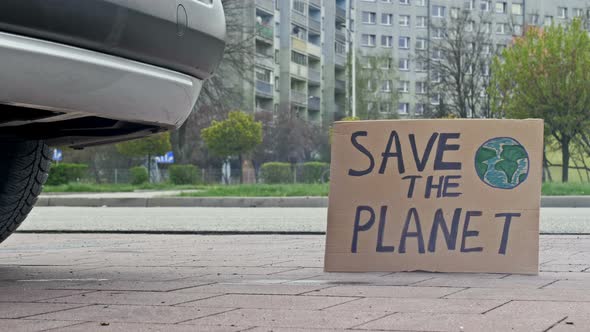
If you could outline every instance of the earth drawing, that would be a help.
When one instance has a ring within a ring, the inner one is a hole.
[[[527,151],[519,142],[512,138],[506,137],[500,137],[487,140],[477,151],[475,157],[475,168],[480,179],[485,183],[492,187],[500,189],[511,189],[515,188],[526,180],[529,172],[529,157]]]

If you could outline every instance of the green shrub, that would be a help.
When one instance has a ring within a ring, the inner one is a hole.
[[[262,164],[261,169],[261,175],[264,182],[268,184],[285,183],[289,183],[293,181],[293,176],[290,163],[272,162]]]
[[[196,166],[192,165],[172,165],[169,169],[169,175],[171,183],[176,185],[191,184],[198,184],[201,179],[201,172]]]
[[[51,166],[48,179],[47,181],[47,185],[58,185],[69,184],[67,183],[78,181],[85,176],[88,169],[88,165],[80,164],[61,163],[59,164],[55,164]]]
[[[302,173],[302,181],[305,183],[321,183],[328,180],[328,173],[330,166],[328,163],[320,162],[307,162],[303,164]]]
[[[147,168],[142,166],[137,166],[139,167],[134,167],[130,169],[131,183],[131,184],[136,185],[138,185],[146,183],[149,181],[149,176]]]

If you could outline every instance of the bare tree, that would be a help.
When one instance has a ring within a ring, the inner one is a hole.
[[[226,18],[227,42],[223,58],[217,71],[211,78],[204,82],[199,99],[193,111],[185,123],[171,135],[171,140],[177,159],[182,163],[190,162],[195,163],[197,158],[203,158],[203,155],[207,155],[206,151],[197,152],[194,150],[204,150],[200,137],[200,131],[207,126],[214,120],[220,120],[226,117],[231,109],[242,109],[247,110],[248,105],[242,105],[242,83],[253,81],[253,74],[255,51],[255,40],[257,32],[256,19],[254,15],[254,2],[241,0],[222,0]]]
[[[451,18],[441,19],[430,24],[432,33],[429,43],[428,51],[420,51],[415,54],[418,61],[426,63],[430,74],[428,85],[428,104],[434,104],[429,111],[431,116],[439,117],[452,115],[461,118],[489,116],[489,100],[486,90],[490,75],[489,68],[495,52],[491,36],[491,24],[484,15],[474,16],[470,10],[460,10],[451,14]]]
[[[396,68],[397,64],[391,54],[385,52],[365,56],[357,58],[356,73],[356,104],[357,116],[361,119],[372,119],[397,118],[397,104],[399,100],[399,83]]]

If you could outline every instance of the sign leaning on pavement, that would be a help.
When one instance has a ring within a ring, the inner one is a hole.
[[[331,177],[325,259],[325,270],[331,272],[393,271],[479,272],[538,274],[540,197],[542,176],[543,120],[403,120],[398,121],[356,121],[335,123],[333,135]]]

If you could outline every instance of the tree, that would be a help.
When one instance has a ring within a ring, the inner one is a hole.
[[[170,135],[168,132],[153,135],[143,138],[120,143],[116,144],[116,148],[119,153],[131,157],[140,157],[147,156],[148,172],[151,180],[151,172],[152,156],[161,155],[171,150]]]
[[[434,37],[432,37],[426,50],[416,52],[416,60],[430,72],[430,79],[427,83],[428,89],[427,106],[435,98],[439,105],[432,110],[429,115],[437,117],[443,117],[453,114],[461,118],[484,116],[489,116],[486,88],[489,83],[489,68],[494,53],[491,35],[491,24],[484,15],[474,16],[470,10],[458,10],[451,13],[451,18],[434,21],[431,25]]]
[[[203,129],[201,134],[208,148],[214,153],[219,156],[227,158],[234,156],[238,156],[243,170],[243,159],[244,155],[254,150],[262,141],[262,124],[254,120],[254,117],[238,110],[229,113],[228,118],[222,121],[213,121],[210,127]]]
[[[362,57],[357,57],[356,62],[356,110],[357,116],[361,119],[372,119],[397,118],[397,105],[399,98],[398,88],[396,84],[398,81],[397,71],[394,69],[397,64],[389,53],[377,53],[379,54],[369,55]]]
[[[584,134],[590,123],[590,54],[590,38],[580,19],[576,19],[568,26],[552,26],[544,30],[530,28],[523,37],[515,40],[514,45],[504,50],[501,57],[494,60],[492,68],[493,76],[489,91],[492,97],[492,109],[496,115],[514,118],[541,118],[545,120],[547,134],[551,135],[560,145],[562,157],[562,181],[567,182],[569,177],[568,172],[570,160],[571,142]]]

